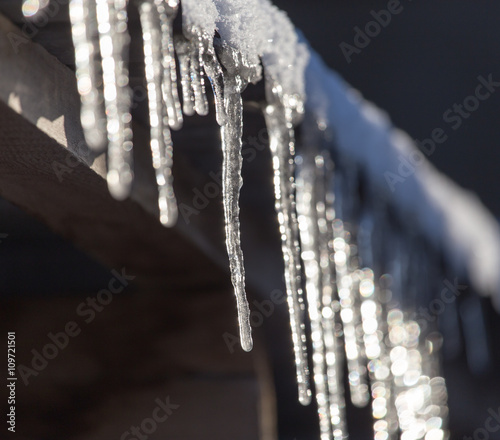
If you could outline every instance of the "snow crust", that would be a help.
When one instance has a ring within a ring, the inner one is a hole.
[[[281,86],[285,95],[296,95],[304,98],[304,72],[308,57],[307,46],[300,41],[294,27],[287,15],[276,7],[268,0],[182,0],[183,18],[188,26],[195,24],[201,27],[206,33],[213,34],[216,29],[223,41],[241,52],[249,64],[259,64],[261,59],[267,73]]]
[[[397,176],[403,159],[409,160],[418,150],[413,140],[405,133],[394,127],[386,114],[372,104],[364,100],[358,91],[347,85],[340,76],[326,67],[318,55],[311,52],[311,58],[306,70],[306,94],[305,111],[311,113],[319,126],[330,126],[335,135],[339,150],[366,171],[371,184],[376,186],[406,218],[416,222],[421,233],[442,249],[457,275],[465,272],[476,289],[483,294],[492,294],[496,307],[500,310],[500,230],[497,221],[481,203],[475,194],[461,188],[440,172],[424,158],[402,182],[398,182],[392,192],[387,181],[388,172]]]

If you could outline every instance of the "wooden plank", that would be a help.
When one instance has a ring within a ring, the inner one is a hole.
[[[131,197],[124,205],[109,198],[103,178],[105,174],[105,158],[91,153],[84,142],[79,117],[79,99],[76,89],[74,73],[40,46],[24,39],[20,30],[0,14],[0,99],[3,103],[0,141],[3,173],[1,191],[4,197],[38,216],[55,230],[109,265],[131,264],[143,273],[160,277],[170,247],[166,243],[179,234],[191,241],[222,269],[227,271],[227,258],[224,247],[222,211],[220,203],[220,183],[214,175],[220,170],[220,138],[213,111],[209,117],[188,117],[181,131],[174,133],[174,185],[180,203],[189,208],[197,207],[197,195],[215,183],[218,193],[208,199],[208,203],[194,215],[181,217],[173,233],[161,227],[157,220],[157,194],[148,145],[149,135],[143,124],[148,122],[143,113],[133,114],[137,122],[134,128],[135,183]],[[282,287],[282,272],[277,227],[273,211],[271,167],[266,145],[262,145],[255,152],[256,159],[244,165],[251,183],[244,186],[242,193],[242,216],[248,216],[249,222],[242,219],[243,241],[247,257],[246,264],[249,283],[265,294]],[[245,138],[256,137],[264,129],[258,106],[248,105],[245,112]],[[264,259],[260,256],[265,248],[269,251]],[[72,217],[72,226],[67,224],[66,217]],[[181,272],[186,272],[191,265],[187,264]],[[92,226],[87,222],[93,217]]]

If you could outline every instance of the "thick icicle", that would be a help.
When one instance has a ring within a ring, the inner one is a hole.
[[[228,47],[224,47],[221,54],[223,63],[226,70],[224,74],[224,103],[227,122],[221,128],[222,148],[223,154],[222,181],[223,203],[225,223],[226,243],[230,266],[231,278],[235,293],[237,305],[241,344],[244,351],[250,351],[253,346],[250,321],[250,311],[245,291],[245,275],[243,257],[240,240],[239,205],[239,194],[242,183],[241,171],[242,165],[242,157],[241,153],[242,145],[243,113],[241,93],[249,82],[254,79],[257,66],[246,66],[239,53]]]
[[[293,173],[294,140],[292,122],[291,108],[285,106],[283,97],[279,86],[271,78],[266,78],[266,93],[268,105],[265,110],[265,118],[270,140],[270,147],[273,160],[275,199],[275,205],[279,222],[285,268],[285,278],[296,367],[299,397],[299,401],[305,405],[309,404],[311,399],[304,319],[305,308],[301,283],[300,271],[299,236],[297,218],[295,210],[295,187]]]
[[[179,0],[172,0],[168,1],[162,0],[155,0],[155,4],[159,15],[161,27],[161,44],[163,72],[162,91],[169,124],[171,128],[176,130],[181,128],[183,123],[183,118],[177,88],[177,76],[173,37],[173,21],[177,14],[179,4]]]
[[[177,206],[172,183],[173,179],[172,172],[172,144],[170,132],[167,122],[166,114],[162,93],[163,74],[162,55],[157,49],[161,43],[161,29],[159,15],[153,0],[146,0],[139,4],[140,19],[143,33],[143,41],[145,60],[145,75],[147,83],[149,112],[151,136],[150,142],[153,164],[155,171],[159,195],[160,222],[166,226],[173,226],[177,219]]]
[[[107,180],[110,193],[117,199],[123,199],[128,196],[133,178],[132,165],[132,139],[130,105],[131,101],[131,95],[128,85],[127,53],[130,39],[127,28],[127,0],[96,0],[96,14],[98,25],[100,49],[102,61],[104,100],[107,117],[108,155],[108,165]]]
[[[81,98],[81,121],[86,141],[89,147],[97,152],[107,148],[106,118],[104,106],[102,79],[102,72],[99,57],[99,38],[96,19],[96,1],[72,0],[69,4],[69,13],[72,26],[72,36],[75,49],[75,58],[77,85]]]

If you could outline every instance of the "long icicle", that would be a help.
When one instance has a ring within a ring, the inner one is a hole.
[[[240,239],[239,206],[239,195],[242,184],[241,170],[242,166],[242,157],[243,109],[241,93],[248,83],[247,79],[240,74],[241,62],[237,53],[230,48],[226,48],[224,65],[226,69],[224,77],[224,100],[225,112],[228,118],[227,123],[221,126],[222,150],[223,154],[222,181],[223,204],[225,224],[226,244],[230,266],[231,278],[234,289],[237,305],[241,344],[244,351],[250,351],[253,346],[250,321],[250,311],[245,291],[245,276],[243,256]]]
[[[351,216],[356,196],[348,177],[352,178],[352,172],[346,176],[341,172],[335,172],[333,181],[332,196],[334,200],[335,212],[330,227],[333,232],[334,240],[333,244],[335,268],[336,284],[341,310],[340,314],[344,335],[344,345],[347,363],[348,377],[351,398],[351,402],[358,407],[364,407],[370,402],[370,396],[368,382],[368,372],[362,337],[362,326],[360,308],[358,261],[357,248],[355,244],[356,239],[349,230],[349,224],[345,224],[342,219]]]
[[[297,208],[301,242],[302,258],[304,264],[306,292],[309,316],[311,324],[312,353],[314,380],[319,419],[321,440],[333,440],[332,418],[330,412],[330,396],[328,387],[326,363],[324,324],[322,310],[320,258],[319,254],[316,204],[315,185],[316,187],[314,166],[309,162],[315,159],[307,156],[302,161],[298,159],[297,188]]]
[[[99,62],[99,38],[96,20],[96,1],[78,0],[71,0],[69,4],[69,13],[72,26],[72,37],[75,50],[75,58],[77,85],[81,98],[81,121],[87,145],[94,151],[104,150],[107,146],[106,119],[104,104],[101,66]]]
[[[265,118],[270,140],[270,148],[273,160],[275,199],[275,206],[279,221],[283,255],[285,266],[285,278],[292,336],[295,358],[299,400],[304,405],[310,404],[311,399],[304,318],[305,308],[301,284],[300,269],[299,238],[298,226],[295,208],[295,186],[292,169],[294,150],[294,142],[291,110],[286,110],[280,88],[271,78],[266,78],[266,87],[267,105],[265,109]]]
[[[315,157],[315,176],[316,211],[318,234],[319,265],[321,273],[322,317],[324,335],[325,355],[329,396],[331,425],[333,429],[333,439],[340,440],[348,437],[345,416],[345,401],[343,379],[343,340],[338,336],[342,334],[339,314],[340,305],[338,300],[334,276],[333,230],[331,228],[331,222],[334,218],[333,204],[334,200],[332,188],[333,180],[330,174],[334,170],[328,155],[322,152]]]
[[[158,202],[160,211],[160,222],[166,226],[173,226],[177,219],[178,210],[172,184],[173,178],[172,172],[173,156],[171,135],[167,122],[166,114],[162,93],[163,74],[162,55],[157,49],[161,43],[161,34],[160,19],[153,0],[144,0],[139,5],[140,18],[143,34],[143,39],[145,67],[145,75],[147,83],[150,127],[151,133],[150,144],[158,188],[159,196]]]
[[[171,0],[167,2],[164,0],[155,0],[155,4],[159,15],[162,35],[161,42],[163,73],[162,92],[168,118],[168,122],[171,128],[177,130],[181,128],[183,123],[183,117],[177,89],[177,77],[173,35],[173,22],[177,14],[179,4],[179,0]]]
[[[131,95],[128,85],[127,53],[130,39],[127,28],[127,0],[96,0],[96,11],[99,33],[99,38],[102,63],[104,99],[107,118],[108,152],[108,165],[107,180],[110,193],[117,199],[121,200],[129,195],[133,178],[132,163],[132,137],[130,107],[131,103]]]

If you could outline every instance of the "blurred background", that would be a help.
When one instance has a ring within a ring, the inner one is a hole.
[[[34,385],[19,389],[19,439],[119,438],[109,426],[128,428],[127,411],[117,408],[118,402],[143,402],[146,407],[154,400],[142,396],[142,389],[157,389],[167,380],[173,403],[175,389],[186,402],[180,404],[198,414],[217,402],[209,388],[215,384],[225,391],[217,414],[225,414],[221,420],[202,419],[208,432],[231,436],[246,431],[240,438],[257,438],[251,421],[238,422],[238,414],[255,411],[225,398],[236,390],[243,396],[253,396],[263,381],[275,390],[279,438],[283,440],[319,438],[314,405],[305,409],[296,402],[293,361],[285,304],[276,305],[277,312],[270,315],[257,330],[257,353],[245,355],[236,344],[233,356],[221,334],[237,334],[229,280],[224,270],[211,277],[197,275],[199,266],[211,267],[205,255],[192,251],[192,263],[184,284],[170,282],[174,276],[165,265],[166,282],[153,288],[130,287],[107,315],[99,315],[95,325],[33,380]],[[500,81],[500,3],[483,1],[400,0],[401,11],[367,45],[347,60],[341,48],[344,42],[353,46],[357,27],[363,29],[373,18],[372,13],[387,9],[389,1],[322,1],[274,0],[275,4],[285,11],[326,63],[369,99],[388,112],[394,123],[419,141],[429,137],[435,128],[443,128],[449,137],[428,158],[440,170],[464,188],[474,191],[497,219],[500,215],[499,185],[500,91],[495,92],[455,128],[443,119],[446,111],[473,94],[480,76]],[[2,198],[0,202],[0,271],[2,336],[16,329],[19,362],[30,363],[32,349],[43,346],[47,332],[60,330],[69,319],[73,319],[77,305],[109,284],[109,269],[17,207]],[[487,299],[475,299],[483,314],[474,321],[462,319],[461,334],[444,343],[444,369],[449,394],[451,438],[456,440],[475,435],[489,417],[488,409],[500,410],[500,320]],[[369,438],[371,428],[369,411],[350,408],[348,414],[353,439]],[[272,222],[266,226],[272,239],[261,254],[248,255],[249,260],[265,256],[280,274],[279,238]],[[484,326],[487,332],[474,334],[487,340],[488,352],[476,363],[473,337],[463,326]],[[182,426],[198,423],[191,417],[178,416],[178,425],[164,432],[165,438],[200,438],[201,429],[183,437]],[[248,177],[242,195],[242,206],[260,196],[259,186],[252,187],[252,180],[259,172],[254,163],[246,172]],[[271,185],[270,167],[258,179],[261,185]],[[264,213],[272,213],[272,196],[268,189]],[[264,400],[271,418],[274,396]],[[218,155],[204,171],[217,170]],[[266,296],[256,290],[251,297],[260,302]],[[491,432],[487,438],[500,439],[500,432]],[[173,249],[166,261],[177,258]],[[159,430],[149,438],[162,438]],[[459,307],[450,313],[460,316]],[[212,223],[213,228],[220,229],[222,224]],[[253,418],[266,419],[260,412]],[[467,296],[477,298],[469,288]],[[133,399],[133,389],[141,398]],[[256,213],[247,215],[253,222]],[[199,400],[198,408],[189,407]]]

